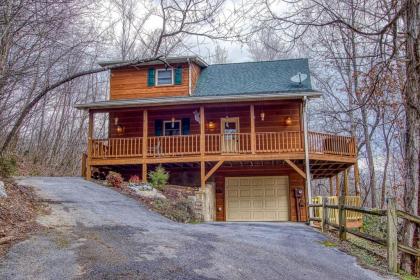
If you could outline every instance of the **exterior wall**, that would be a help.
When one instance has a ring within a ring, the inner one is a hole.
[[[163,64],[157,65],[151,65],[135,68],[125,68],[112,70],[110,76],[110,100],[121,99],[152,98],[156,97],[173,96],[185,96],[189,95],[189,68],[187,63],[181,64],[173,64],[174,69],[179,66],[183,67],[182,76],[182,85],[156,86],[149,87],[147,84],[148,69],[152,67],[159,69],[165,68]],[[192,84],[194,89],[197,80],[201,71],[200,67],[192,63]]]
[[[220,168],[220,170],[216,172],[215,176],[216,188],[216,221],[226,221],[225,196],[225,177],[256,176],[289,176],[289,221],[297,221],[296,201],[294,194],[294,190],[299,187],[305,191],[305,182],[303,178],[292,169],[290,167],[281,165],[282,166],[259,168],[254,167],[230,169],[226,168],[224,169]],[[300,208],[302,221],[306,221],[307,215],[306,206]],[[304,206],[306,203],[306,191],[304,197]],[[300,168],[304,168],[301,165]]]
[[[255,104],[255,122],[256,132],[301,131],[301,124],[300,120],[301,116],[300,111],[301,101],[297,100],[295,101],[284,101],[270,102],[270,104]],[[221,132],[221,118],[230,117],[239,117],[240,129],[240,133],[251,133],[249,102],[242,105],[231,106],[233,104],[225,104],[209,105],[205,107],[206,131],[208,134]],[[142,109],[120,109],[111,111],[109,125],[110,137],[142,137],[142,123],[143,113]],[[194,120],[193,112],[199,110],[198,106],[185,106],[187,107],[151,108],[148,111],[148,136],[155,136],[155,120],[169,121],[173,116],[177,121],[188,117],[190,120],[190,134],[199,134],[200,130],[199,123]],[[118,123],[124,127],[124,133],[118,135],[116,131],[115,117],[118,117]],[[291,117],[292,121],[291,125],[287,126],[285,122],[287,117]],[[215,128],[211,129],[207,126],[210,121],[215,123]],[[264,120],[260,119],[263,111],[265,115]]]

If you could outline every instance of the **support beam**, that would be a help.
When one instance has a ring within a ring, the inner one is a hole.
[[[329,177],[329,192],[330,196],[333,196],[333,181],[332,177]]]
[[[94,115],[93,111],[89,110],[88,130],[88,152],[86,168],[86,179],[90,181],[92,173],[91,169],[92,149],[93,134],[94,126]]]
[[[349,194],[348,189],[348,169],[345,169],[344,172],[344,186],[343,193],[344,191],[344,196],[348,196],[348,192]]]
[[[223,164],[224,160],[219,160],[221,161],[217,162],[215,166],[214,165],[212,169],[210,169],[210,170],[205,176],[204,180],[206,181],[216,172],[219,167]]]
[[[142,165],[142,181],[143,183],[147,183],[147,165],[148,164],[144,163]]]
[[[205,139],[205,115],[204,106],[200,106],[200,155],[201,179],[201,189],[204,190],[205,188]]]
[[[340,196],[340,186],[339,173],[335,176],[336,180],[336,196]]]
[[[251,150],[252,154],[255,154],[256,152],[256,138],[255,121],[255,111],[253,103],[251,106],[250,104],[250,115],[251,133]]]
[[[142,154],[144,161],[147,157],[148,149],[148,112],[147,110],[143,110],[143,131],[142,136],[143,134],[142,141]],[[144,163],[142,165],[142,182],[145,183],[147,182],[147,165],[148,164]]]
[[[206,181],[205,177],[206,177],[205,163],[206,162],[202,161],[200,163],[200,176],[201,190],[204,190],[205,188]]]
[[[305,172],[304,172],[296,165],[291,161],[289,159],[285,159],[285,162],[290,166],[301,176],[305,179],[306,179],[306,175]]]
[[[360,186],[359,182],[360,182],[359,174],[359,170],[357,160],[353,167],[354,174],[355,190],[356,196],[360,195],[360,190],[359,186]]]

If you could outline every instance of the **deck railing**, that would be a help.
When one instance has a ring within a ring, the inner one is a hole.
[[[147,138],[147,157],[173,157],[189,155],[196,155],[200,154],[200,134],[193,134],[191,135],[155,136]],[[282,132],[257,132],[254,139],[255,145],[255,153],[265,154],[270,153],[283,153],[304,152],[303,132],[299,131],[284,131]],[[130,138],[120,138],[98,139],[91,140],[91,158],[97,158],[137,157],[142,156],[143,144],[143,140],[140,136]],[[205,134],[205,154],[250,154],[253,150],[252,133],[234,133],[230,134]],[[354,138],[314,132],[308,132],[308,144],[310,153],[329,154],[344,156],[356,156],[356,151]]]
[[[166,136],[152,137],[148,137],[148,156],[154,157],[169,156],[178,156],[198,154],[200,153],[200,135],[196,134],[192,135],[186,135]]]
[[[299,152],[303,151],[303,133],[299,131],[285,131],[281,132],[274,132],[256,133],[256,151],[264,153],[281,152]]]
[[[96,139],[92,140],[92,152],[91,154],[92,158],[104,158],[127,157],[136,157],[142,155],[142,137],[131,137],[129,138],[118,138],[100,139]]]

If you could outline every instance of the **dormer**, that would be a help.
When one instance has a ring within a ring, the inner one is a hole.
[[[164,63],[161,61],[154,61],[140,64],[133,66],[117,68],[110,71],[110,100],[127,99],[134,99],[179,96],[188,96],[192,94],[194,90],[201,71],[208,66],[200,57],[186,57],[166,58]],[[99,64],[105,66],[122,63],[122,61],[106,61]]]

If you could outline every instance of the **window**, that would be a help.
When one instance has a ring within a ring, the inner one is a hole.
[[[156,85],[173,85],[173,69],[159,69],[155,72],[157,73],[156,78]]]
[[[175,120],[174,122],[170,121],[164,121],[164,128],[163,135],[166,136],[177,135],[181,135],[181,121],[179,120]]]

